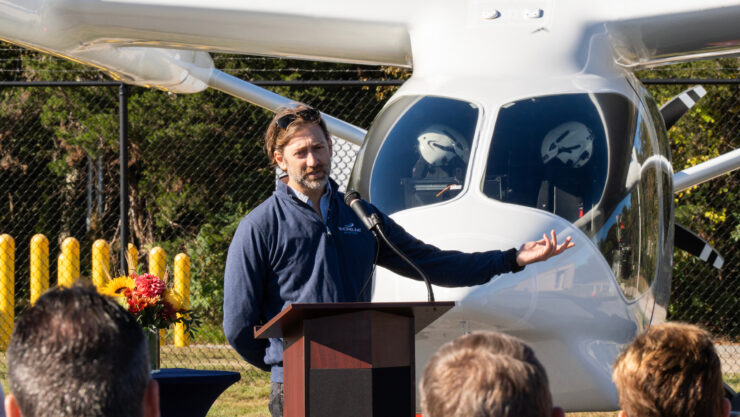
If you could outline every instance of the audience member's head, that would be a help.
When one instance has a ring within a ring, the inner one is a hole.
[[[563,410],[557,407],[553,408],[547,375],[531,348],[518,339],[507,335],[490,332],[476,332],[456,339],[443,345],[431,359],[426,368],[420,385],[420,394],[423,416],[428,417],[539,417],[564,416]]]
[[[159,415],[158,385],[150,376],[145,338],[135,319],[112,299],[98,294],[94,287],[77,285],[69,289],[53,288],[38,299],[36,303],[21,316],[15,326],[7,352],[11,393],[6,396],[5,409],[8,417],[150,417]]]
[[[730,403],[723,397],[723,387],[720,361],[709,335],[706,331],[692,325],[679,323],[665,323],[660,325],[653,326],[638,336],[619,356],[614,366],[613,377],[618,391],[622,417],[666,417],[725,416],[729,415]]]

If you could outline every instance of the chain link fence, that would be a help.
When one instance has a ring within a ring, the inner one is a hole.
[[[172,328],[166,332],[161,350],[161,366],[240,370],[243,382],[259,385],[265,381],[264,374],[248,365],[227,345],[221,329],[224,261],[228,245],[239,220],[274,191],[275,173],[264,154],[262,137],[273,114],[214,90],[194,95],[174,95],[142,88],[128,88],[128,192],[129,240],[138,250],[138,257],[132,260],[141,273],[158,269],[148,255],[155,246],[164,249],[168,276],[172,278],[175,255],[184,253],[191,259],[191,309],[200,316],[201,324],[187,347],[175,347]],[[32,64],[40,65],[37,75],[23,69],[25,56],[13,65],[0,66],[0,77],[15,84],[0,86],[0,221],[0,232],[13,239],[9,246],[0,238],[0,265],[15,267],[5,275],[16,278],[4,286],[5,295],[0,302],[7,302],[0,328],[8,341],[13,321],[31,304],[31,286],[39,287],[30,270],[45,272],[49,283],[35,291],[79,277],[93,281],[93,246],[98,239],[108,243],[110,277],[125,275],[119,258],[120,244],[119,88],[116,83],[103,82],[93,86],[95,74],[73,68],[57,68],[44,74],[48,57],[36,56]],[[317,107],[327,113],[366,129],[395,87],[391,85],[263,80],[265,88]],[[336,138],[332,175],[343,186],[348,180],[358,146]],[[31,267],[31,240],[40,233],[47,238],[45,265]],[[61,79],[70,83],[62,86],[26,82],[26,77],[33,79],[40,73],[42,78]],[[250,70],[253,76],[283,76],[287,70],[278,68],[270,73]],[[302,76],[325,76],[325,71],[300,68]],[[62,247],[70,246],[68,238],[76,239],[76,249],[62,256]],[[19,50],[9,48],[1,52],[11,54]],[[86,83],[77,83],[69,79],[84,79]],[[64,61],[49,61],[65,67]]]
[[[679,249],[675,249],[671,300],[668,319],[701,324],[713,334],[717,343],[725,374],[734,374],[733,380],[736,384],[740,378],[740,260],[738,248],[740,241],[740,171],[735,171],[675,195],[675,221],[696,233],[718,250],[725,260],[722,268],[718,269]],[[740,84],[704,84],[707,95],[667,133],[672,144],[674,170],[679,171],[740,147]],[[662,102],[690,86],[657,84],[647,87]]]
[[[226,343],[221,329],[224,263],[228,245],[239,220],[274,191],[275,175],[262,150],[262,136],[273,114],[214,90],[192,95],[174,95],[154,90],[131,87],[128,102],[129,133],[128,192],[130,241],[139,249],[137,263],[146,272],[150,249],[161,246],[171,275],[175,254],[184,253],[191,259],[191,308],[200,315],[202,323],[188,347],[174,347],[170,330],[162,348],[162,367],[182,367],[238,370],[247,384],[264,379],[264,375],[250,367]],[[92,279],[92,246],[100,238],[109,244],[111,276],[123,275],[120,260],[120,196],[118,136],[119,88],[112,83],[90,86],[0,86],[0,231],[13,239],[0,238],[0,274],[12,265],[15,282],[0,282],[0,311],[3,315],[0,336],[9,334],[13,318],[28,308],[31,298],[31,239],[39,233],[48,237],[48,275],[53,286],[63,274],[58,260],[65,238],[74,237],[79,243],[79,276]],[[670,319],[699,323],[711,330],[719,342],[726,372],[740,373],[740,302],[740,269],[737,247],[740,236],[740,174],[732,173],[676,196],[676,220],[712,243],[726,259],[720,272],[676,249]],[[217,58],[217,66],[239,76],[263,82],[267,88],[366,129],[406,73],[376,68],[288,63],[263,59],[225,57]],[[707,97],[668,133],[674,143],[674,166],[677,171],[740,146],[740,84],[707,86]],[[20,82],[43,79],[74,80],[103,80],[100,74],[51,58],[8,47],[0,50],[0,80]],[[346,184],[358,147],[340,140],[335,143],[332,176],[341,184]],[[652,85],[648,87],[661,103],[682,90],[682,86]],[[378,84],[326,83],[321,79],[352,80],[382,77],[390,81]]]

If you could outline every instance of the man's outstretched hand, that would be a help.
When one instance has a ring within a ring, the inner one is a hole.
[[[561,253],[575,245],[569,235],[562,244],[558,245],[555,231],[552,229],[550,238],[545,233],[542,240],[528,242],[522,245],[517,254],[516,260],[519,266],[524,266],[529,264],[546,260]]]

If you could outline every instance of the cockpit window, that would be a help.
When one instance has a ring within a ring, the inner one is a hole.
[[[501,201],[533,207],[548,211],[575,222],[599,202],[605,183],[607,167],[607,157],[606,132],[594,99],[590,94],[574,94],[526,99],[504,105],[500,110],[494,133],[483,184],[483,192],[490,197]]]
[[[479,115],[479,108],[471,103],[453,99],[428,97],[406,97],[390,105],[378,118],[366,141],[370,147],[375,143],[381,143],[374,163],[369,185],[370,201],[388,214],[406,209],[446,201],[458,195],[463,188],[470,159],[471,148]],[[361,175],[367,165],[362,159],[352,176]],[[388,132],[382,141],[373,135]],[[368,149],[363,149],[360,158],[368,157]]]
[[[650,287],[656,273],[660,210],[661,188],[659,170],[671,164],[657,149],[655,134],[637,109],[626,97],[612,93],[598,93],[536,97],[506,104],[500,109],[492,138],[482,189],[488,197],[505,202],[541,209],[555,214],[571,222],[593,240],[610,266],[620,288],[627,299],[636,299]]]

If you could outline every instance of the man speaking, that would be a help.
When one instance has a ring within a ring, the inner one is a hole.
[[[351,208],[344,203],[344,196],[329,175],[331,171],[332,141],[320,112],[304,105],[280,110],[267,128],[264,145],[269,159],[287,174],[278,181],[274,194],[249,213],[241,222],[235,233],[227,255],[224,284],[224,331],[229,342],[244,359],[261,369],[271,372],[270,411],[273,417],[282,416],[283,349],[281,339],[260,340],[253,337],[253,326],[267,322],[291,303],[340,302],[369,301],[370,294],[362,289],[376,263],[401,275],[417,278],[416,272],[385,244],[378,244],[372,233],[361,226],[362,222]],[[442,250],[417,240],[384,214],[369,206],[382,219],[384,231],[390,241],[425,271],[434,285],[450,287],[481,285],[489,281],[494,275],[522,270],[526,264],[545,260],[575,245],[569,237],[558,246],[554,230],[540,240],[526,243],[517,249],[471,253]]]

